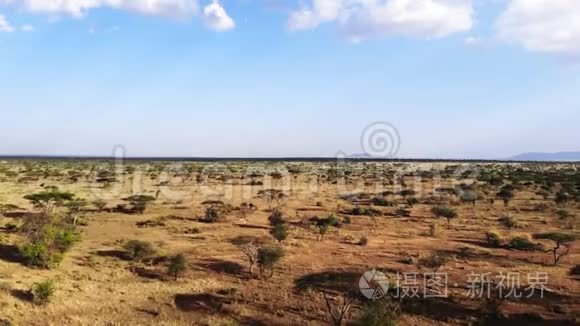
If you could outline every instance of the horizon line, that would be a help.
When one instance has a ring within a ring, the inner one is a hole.
[[[31,159],[64,160],[118,160],[141,161],[189,161],[193,162],[216,161],[270,161],[319,162],[325,162],[341,160],[350,161],[377,162],[460,162],[483,163],[539,163],[562,164],[573,164],[580,163],[580,161],[535,160],[488,159],[466,158],[415,158],[393,157],[364,157],[354,156],[338,157],[316,156],[275,156],[269,157],[265,156],[257,157],[249,157],[235,156],[231,157],[221,156],[124,156],[121,157],[96,155],[45,155],[37,154],[15,155],[4,155],[0,154],[0,160]]]

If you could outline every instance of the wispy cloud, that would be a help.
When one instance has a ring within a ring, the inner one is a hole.
[[[204,19],[208,27],[214,30],[219,31],[224,31],[229,30],[235,27],[235,23],[231,17],[227,13],[221,4],[217,0],[213,0],[210,4],[206,5],[203,10]]]
[[[337,23],[342,31],[349,39],[360,40],[376,37],[395,36],[402,36],[422,38],[438,38],[447,36],[455,33],[469,31],[473,25],[473,8],[471,0],[389,0],[385,1],[373,0],[312,0],[310,4],[292,12],[287,23],[290,30],[298,30],[311,29],[325,23]]]
[[[14,30],[14,28],[5,17],[1,14],[0,15],[0,32],[13,32]]]
[[[0,4],[10,6],[26,12],[47,14],[53,17],[63,15],[77,18],[81,18],[88,14],[91,10],[105,8],[130,12],[138,14],[165,17],[178,20],[187,19],[194,17],[199,17],[205,21],[210,28],[220,31],[231,29],[236,25],[233,20],[227,13],[225,8],[215,0],[211,3],[205,6],[203,12],[200,11],[199,0],[0,0]]]
[[[499,37],[506,41],[516,43],[531,51],[568,55],[580,55],[580,1],[576,0],[510,0],[509,4],[497,21],[496,26]]]

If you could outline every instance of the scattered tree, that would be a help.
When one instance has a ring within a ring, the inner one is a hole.
[[[333,300],[327,292],[323,290],[322,292],[331,321],[334,326],[342,326],[343,322],[348,319],[348,315],[351,307],[356,297],[349,291],[348,291],[341,295],[336,306],[333,304]]]
[[[569,254],[570,248],[570,243],[576,240],[576,236],[572,234],[569,234],[557,232],[549,232],[545,233],[539,233],[532,236],[536,239],[546,240],[550,240],[556,243],[555,247],[544,252],[550,253],[549,252],[553,253],[554,265],[557,265],[561,258]],[[560,253],[558,251],[561,246],[565,247],[565,251]]]
[[[187,268],[187,263],[184,255],[183,254],[179,254],[177,255],[172,257],[169,263],[167,270],[168,274],[174,277],[174,280],[177,280],[179,276],[185,272]]]
[[[151,257],[151,256],[155,255],[156,251],[154,247],[150,242],[138,240],[131,240],[124,244],[124,248],[126,251],[127,257],[132,260],[137,260],[141,261]]]
[[[431,212],[437,217],[442,217],[447,219],[448,228],[450,228],[450,220],[457,217],[457,213],[455,209],[451,207],[447,206],[436,206],[432,207]]]
[[[283,249],[279,247],[273,247],[265,246],[258,249],[257,261],[260,271],[260,278],[264,278],[268,279],[272,277],[276,265],[281,259],[285,254]]]

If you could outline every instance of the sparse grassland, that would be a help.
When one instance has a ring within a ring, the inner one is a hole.
[[[332,325],[376,323],[383,325],[456,325],[500,322],[525,324],[529,322],[575,324],[580,313],[579,251],[580,177],[579,165],[428,162],[187,162],[132,161],[118,167],[113,161],[62,161],[16,160],[0,162],[0,323],[19,325]],[[362,297],[358,283],[364,272],[375,269],[384,273],[392,283],[398,275],[415,275],[420,291],[420,298],[401,298],[390,291],[403,288],[404,284],[392,287],[378,302]],[[498,298],[497,286],[488,298],[469,295],[474,275],[487,274],[497,283],[502,275],[519,275],[516,289],[524,293],[522,298]],[[423,296],[423,280],[431,280],[434,272],[447,275],[448,292],[445,298]],[[539,274],[548,276],[542,299],[537,293],[528,298],[525,291]]]

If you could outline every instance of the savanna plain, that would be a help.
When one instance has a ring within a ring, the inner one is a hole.
[[[577,325],[580,320],[580,252],[577,247],[580,221],[580,173],[578,164],[473,162],[327,161],[226,161],[202,162],[8,159],[0,162],[0,325],[482,325]]]

